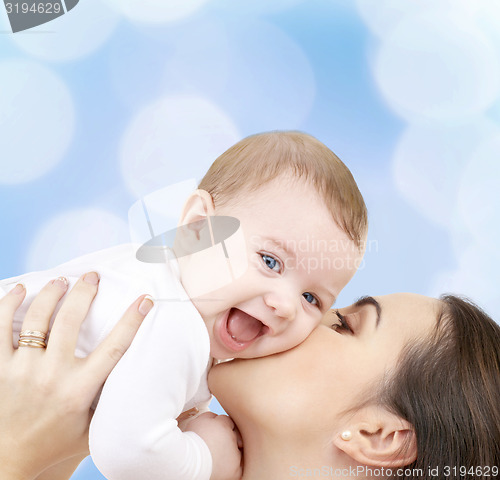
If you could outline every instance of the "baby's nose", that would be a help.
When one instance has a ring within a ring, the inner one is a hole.
[[[275,292],[266,294],[264,298],[267,306],[274,310],[275,315],[286,320],[290,320],[294,319],[296,307],[291,295],[288,295],[281,293],[281,294]]]

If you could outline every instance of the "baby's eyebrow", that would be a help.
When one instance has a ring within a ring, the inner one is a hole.
[[[298,254],[294,250],[290,248],[287,241],[278,240],[278,239],[271,237],[262,237],[263,242],[268,242],[272,243],[274,247],[279,249],[286,253],[286,254],[295,258]]]

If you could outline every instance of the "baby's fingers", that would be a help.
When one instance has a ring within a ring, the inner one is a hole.
[[[236,425],[235,426],[233,429],[234,433],[235,432],[237,444],[238,448],[241,449],[243,448],[243,442],[241,434],[239,430]]]
[[[109,374],[127,350],[131,343],[144,318],[152,308],[154,304],[151,297],[147,295],[143,295],[136,300],[127,310],[121,319],[116,325],[108,336],[86,360],[86,368],[88,381],[96,384],[96,390],[103,384]]]
[[[12,344],[12,325],[15,311],[18,309],[25,297],[26,292],[25,288],[22,284],[18,284],[6,295],[0,299],[0,363],[7,356],[13,353],[14,350]]]
[[[222,423],[226,425],[232,430],[234,430],[235,426],[234,422],[233,421],[229,416],[225,415],[218,415],[217,420]]]

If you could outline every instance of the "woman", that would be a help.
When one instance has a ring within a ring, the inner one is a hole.
[[[365,297],[352,306],[326,316],[323,323],[299,346],[287,352],[269,357],[221,364],[211,370],[208,385],[241,431],[244,448],[244,480],[282,479],[295,477],[362,478],[441,478],[497,478],[500,465],[500,327],[474,305],[454,296],[446,296],[439,300],[412,294],[397,294],[377,298]]]
[[[375,299],[368,297],[345,309],[330,313],[304,343],[288,352],[254,360],[240,360],[217,365],[210,373],[210,387],[241,430],[244,448],[244,480],[311,477],[337,478],[459,478],[463,466],[476,469],[461,478],[494,478],[498,473],[500,442],[500,328],[476,307],[455,297],[446,297],[440,301],[416,295],[400,294]],[[23,441],[18,447],[23,458],[33,458],[35,442]],[[49,435],[55,448],[64,443],[46,428],[42,437]],[[47,418],[37,398],[29,408]],[[12,413],[1,398],[0,417]],[[35,476],[4,476],[8,480],[29,479]],[[17,431],[14,423],[3,428],[4,432]],[[79,322],[85,314],[86,306],[82,300]],[[85,406],[87,413],[91,401],[89,392]],[[61,403],[60,398],[53,398],[52,407]],[[14,460],[16,450],[6,445]],[[10,465],[19,465],[19,454]],[[68,457],[74,450],[67,448],[65,453]],[[94,381],[92,393],[99,387]],[[28,383],[23,390],[30,391]]]

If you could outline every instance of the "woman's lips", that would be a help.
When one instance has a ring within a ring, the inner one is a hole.
[[[219,332],[220,338],[223,344],[231,351],[238,352],[247,348],[260,336],[265,333],[267,327],[260,321],[254,317],[236,308],[231,308],[225,319],[221,321]]]

